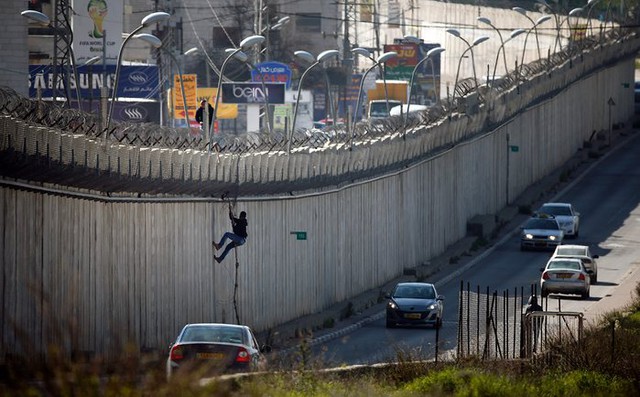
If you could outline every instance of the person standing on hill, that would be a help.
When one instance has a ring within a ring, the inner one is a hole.
[[[213,240],[213,246],[216,251],[221,249],[224,245],[227,239],[231,240],[229,244],[225,248],[221,255],[218,257],[214,255],[214,258],[217,263],[221,263],[231,249],[245,244],[247,237],[247,230],[248,222],[246,216],[247,215],[245,211],[240,212],[239,218],[235,218],[233,213],[230,209],[229,213],[229,217],[232,223],[233,232],[226,232],[218,244]]]

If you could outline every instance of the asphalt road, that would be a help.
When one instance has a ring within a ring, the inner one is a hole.
[[[637,157],[640,152],[640,137],[636,134],[610,152],[549,201],[571,202],[581,213],[580,237],[567,243],[586,244],[592,248],[593,253],[599,255],[599,283],[591,286],[591,298],[583,301],[578,297],[551,295],[548,301],[548,310],[573,311],[587,313],[602,298],[609,295],[630,271],[639,267],[640,245],[640,162]],[[460,275],[429,280],[437,284],[439,294],[446,295],[444,324],[440,332],[440,352],[456,349],[457,340],[458,296],[461,282],[468,283],[474,288],[478,284],[483,292],[488,286],[492,291],[512,290],[523,287],[527,290],[531,285],[539,282],[540,270],[550,256],[550,252],[521,252],[519,248],[519,235],[516,229],[495,246],[467,265]],[[311,347],[307,358],[308,364],[316,368],[326,368],[344,365],[367,364],[413,359],[427,359],[434,356],[435,337],[436,331],[431,328],[386,328],[384,318],[378,315],[375,320],[366,323],[354,331]]]

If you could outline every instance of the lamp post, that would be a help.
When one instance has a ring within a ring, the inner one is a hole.
[[[550,19],[551,19],[551,16],[547,15],[545,15],[541,17],[535,22],[534,22],[533,26],[527,30],[527,35],[526,33],[525,38],[523,50],[521,62],[521,66],[525,64],[524,63],[527,41],[528,37],[532,30],[534,30],[536,38],[538,54],[538,57],[540,60],[541,56],[540,47],[539,47],[537,31],[537,26],[545,22]]]
[[[358,47],[351,50],[354,55],[360,55],[365,57],[369,59],[375,63],[376,59],[371,55],[370,51],[362,47]],[[390,112],[388,97],[388,89],[387,85],[385,72],[381,64],[379,66],[381,75],[383,79],[383,84],[385,92],[386,107],[387,111],[387,116]]]
[[[141,24],[128,35],[122,43],[120,47],[117,59],[115,76],[113,84],[112,96],[108,114],[105,132],[105,138],[107,137],[112,117],[113,117],[114,106],[117,99],[117,90],[122,57],[126,43],[141,30],[155,23],[164,21],[170,18],[169,14],[165,12],[155,12],[146,16],[142,19]]]
[[[413,69],[409,84],[408,105],[407,110],[404,116],[403,130],[405,130],[408,123],[408,119],[411,108],[410,109],[414,81],[417,71],[424,62],[430,61],[432,68],[431,67],[434,90],[436,93],[436,101],[439,102],[439,95],[437,94],[435,73],[433,59],[433,58],[446,50],[442,47],[437,47],[429,50],[424,58],[417,63]],[[404,133],[403,138],[404,140]]]
[[[573,37],[571,24],[569,18],[574,17],[576,17],[584,11],[584,9],[579,7],[571,10],[568,14],[566,18],[567,25],[569,28],[569,39],[570,47],[574,47],[570,44],[573,44]],[[577,26],[577,21],[576,24]]]
[[[294,107],[293,118],[289,133],[288,146],[287,150],[289,154],[290,152],[291,140],[294,132],[301,91],[304,79],[311,70],[318,65],[330,59],[338,56],[340,52],[337,50],[325,50],[319,54],[313,63],[304,71],[299,81],[295,105]],[[295,51],[294,55],[306,61],[310,62],[314,60],[313,56],[308,51]],[[327,86],[327,91],[329,87],[327,79],[325,79]],[[334,124],[338,121],[334,119]]]
[[[392,51],[390,52],[386,52],[382,54],[376,59],[374,60],[374,64],[366,70],[361,79],[356,103],[356,107],[354,113],[352,127],[352,136],[356,135],[355,134],[355,127],[363,89],[366,77],[371,70],[383,64],[389,60],[398,56],[397,52]],[[386,78],[385,81],[385,95],[387,95],[386,90]],[[388,95],[387,97],[387,109],[388,107]],[[365,50],[363,49],[357,49],[360,50]],[[362,51],[359,52],[362,53]]]
[[[88,73],[89,81],[89,89],[90,93],[89,100],[89,113],[93,112],[92,106],[93,96],[93,65],[98,62],[102,60],[102,56],[95,56],[86,61],[83,66],[87,66],[89,70],[89,75]]]
[[[591,20],[590,15],[594,5],[600,0],[588,0],[587,4],[588,8],[587,17],[587,29],[590,33],[590,35],[593,35],[592,28]]]
[[[21,15],[26,18],[49,28],[56,29],[51,23],[51,21],[49,17],[41,12],[33,10],[26,10],[21,12]],[[76,95],[78,103],[78,109],[81,109],[81,97],[79,87],[79,81],[76,62],[74,52],[71,43],[66,43],[68,47],[71,56],[72,68],[74,74]],[[52,89],[52,101],[56,103],[56,90],[58,82],[54,81]],[[68,101],[67,106],[71,107],[71,99],[68,93]],[[67,82],[65,82],[65,91],[69,93],[69,88]],[[57,77],[57,73],[54,69],[54,77]],[[55,68],[57,65],[54,65]]]
[[[537,30],[536,22],[531,18],[527,15],[527,11],[524,8],[520,7],[512,7],[512,10],[522,15],[526,18],[532,23],[534,31],[535,31],[536,41],[538,53],[538,58],[541,58],[541,54]],[[526,37],[525,39],[525,45],[526,43]],[[527,33],[527,37],[528,35],[530,33]]]
[[[222,65],[220,69],[214,106],[212,120],[212,125],[216,120],[218,107],[220,96],[221,89],[224,73],[224,71],[229,60],[233,58],[236,54],[249,48],[255,45],[260,44],[265,41],[265,37],[260,35],[253,35],[244,39],[240,42],[239,47],[233,50],[224,60]],[[207,135],[209,143],[211,142],[211,131],[212,127],[210,124],[208,127]],[[211,145],[207,145],[209,146],[209,153],[211,149]]]
[[[237,53],[234,48],[227,48],[224,53],[229,54],[234,53],[233,57],[241,62],[246,64],[250,68],[256,71],[260,74],[261,85],[265,96],[265,115],[267,122],[267,128],[270,135],[272,132],[272,127],[270,119],[269,107],[269,103],[266,86],[263,73],[252,63],[247,59],[249,59],[248,55],[241,51]]]
[[[266,44],[264,49],[265,55],[265,59],[266,61],[270,60],[270,46],[271,48],[270,32],[279,30],[283,27],[290,22],[290,16],[286,16],[279,18],[277,22],[273,25],[266,27],[263,31],[266,35]]]
[[[463,52],[459,60],[454,87],[454,92],[452,101],[455,100],[455,93],[459,75],[462,58],[464,58],[464,56],[468,50],[471,54],[473,75],[477,91],[478,87],[477,78],[474,58],[473,50],[473,46],[474,47],[489,39],[489,36],[480,36],[475,39],[471,44],[461,36],[459,31],[456,29],[447,29],[446,32],[460,39],[467,45],[467,49]]]
[[[548,4],[546,0],[536,0],[536,3],[548,9],[552,14],[554,18],[556,29],[556,37],[553,51],[555,54],[558,43],[562,52],[562,43],[560,39],[561,33],[561,24],[560,19],[556,11]]]
[[[137,34],[134,38],[140,39],[146,42],[151,45],[155,48],[160,49],[166,52],[170,57],[177,67],[179,76],[183,101],[183,105],[187,127],[190,131],[190,121],[189,117],[188,104],[186,100],[186,96],[183,81],[183,76],[182,69],[180,64],[173,53],[162,46],[162,43],[160,39],[152,34],[143,33],[141,34]],[[197,52],[197,48],[193,47],[184,53],[184,55],[188,55]]]
[[[496,72],[500,51],[502,50],[503,54],[505,54],[504,46],[511,40],[525,32],[525,30],[523,29],[516,29],[511,32],[511,33],[509,38],[501,44],[501,45],[496,56],[496,60],[494,66],[493,74],[492,79],[492,85],[494,81],[495,83]],[[508,69],[506,61],[506,54],[505,56],[505,74],[508,74]]]
[[[494,25],[492,23],[490,19],[485,17],[479,17],[478,16],[477,21],[485,24],[489,26],[494,30],[495,30],[499,37],[501,44],[497,54],[496,61],[494,68],[494,72],[497,65],[497,63],[500,52],[500,50],[504,47],[505,43],[503,39],[502,35],[499,29]],[[504,51],[503,52],[503,57],[505,69],[505,74],[508,69],[507,64],[506,55]]]

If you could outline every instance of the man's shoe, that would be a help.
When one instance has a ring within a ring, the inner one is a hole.
[[[221,261],[221,259],[219,257],[215,256],[214,257],[215,261],[218,263],[222,262]]]
[[[219,250],[220,248],[220,246],[214,241],[212,243],[214,248],[216,249],[214,250]]]

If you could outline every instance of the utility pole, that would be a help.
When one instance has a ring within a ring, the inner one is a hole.
[[[54,37],[53,60],[52,69],[53,67],[53,73],[52,102],[56,102],[59,80],[63,80],[65,95],[67,99],[67,107],[71,107],[70,74],[70,70],[72,66],[70,60],[70,47],[73,39],[69,16],[69,10],[70,6],[68,0],[54,0],[54,20],[53,25]],[[79,102],[81,98],[77,98]]]

